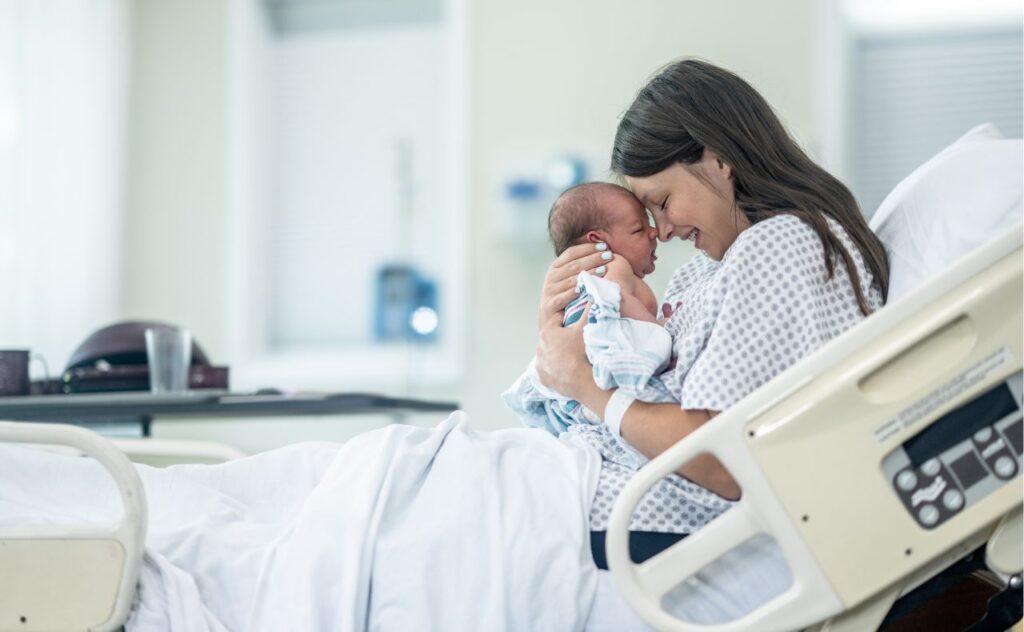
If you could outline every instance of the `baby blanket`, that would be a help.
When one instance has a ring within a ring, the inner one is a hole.
[[[621,292],[615,283],[581,271],[576,286],[582,300],[588,300],[591,305],[588,320],[584,328],[584,338],[587,356],[592,365],[595,382],[603,389],[620,388],[641,401],[653,403],[674,402],[678,401],[657,375],[670,364],[672,352],[672,338],[663,327],[653,323],[624,318],[620,313]],[[600,416],[582,406],[577,402],[546,387],[540,382],[532,360],[526,371],[503,395],[503,399],[526,426],[542,428],[557,436],[576,423],[602,424]],[[638,456],[634,449],[622,441],[623,446],[633,455]]]

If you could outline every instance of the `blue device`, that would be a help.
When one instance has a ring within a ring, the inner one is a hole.
[[[374,338],[380,342],[436,342],[440,325],[437,284],[409,264],[386,264],[377,271],[374,325]]]

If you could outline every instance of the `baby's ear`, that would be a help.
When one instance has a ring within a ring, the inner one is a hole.
[[[607,242],[605,235],[599,231],[593,230],[587,232],[585,238],[590,243]]]

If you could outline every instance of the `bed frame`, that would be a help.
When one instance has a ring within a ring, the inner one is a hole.
[[[17,569],[17,572],[0,572],[0,630],[36,631],[51,630],[93,630],[102,631],[119,629],[128,616],[138,579],[147,524],[146,500],[139,475],[127,457],[108,440],[89,430],[69,425],[0,422],[0,442],[12,442],[67,446],[96,459],[114,479],[122,501],[123,513],[117,522],[108,526],[63,526],[0,530],[0,569]]]
[[[820,630],[875,630],[895,601],[979,547],[985,547],[987,566],[1019,594],[1022,566],[1022,499],[1020,441],[1022,362],[1022,283],[1022,230],[1018,226],[822,348],[653,460],[629,482],[613,509],[607,541],[610,569],[625,599],[650,625],[660,630],[798,630],[817,625]],[[703,452],[715,455],[738,481],[744,493],[737,505],[698,532],[640,565],[631,562],[627,545],[629,520],[638,502],[656,482]],[[739,619],[716,625],[697,625],[676,618],[664,598],[729,551],[758,535],[774,538],[794,577],[788,589]],[[1016,411],[983,423],[976,454],[1002,462],[975,484],[950,476],[954,461],[972,449],[962,413],[981,424],[979,409],[963,407],[990,391],[1006,398],[1003,388],[1016,398]],[[1012,443],[1016,436],[1016,454],[996,440]]]

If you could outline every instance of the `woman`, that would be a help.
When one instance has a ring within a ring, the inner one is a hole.
[[[680,405],[634,402],[617,391],[604,391],[595,384],[583,350],[582,327],[561,328],[561,311],[573,296],[577,271],[595,269],[602,262],[591,244],[566,250],[549,268],[542,293],[537,367],[542,383],[604,415],[605,424],[586,438],[604,453],[613,447],[615,432],[649,458],[657,455],[803,357],[881,306],[887,293],[888,265],[883,246],[868,228],[849,189],[809,159],[783,127],[765,100],[747,83],[730,72],[698,60],[683,60],[666,67],[642,89],[618,125],[611,166],[649,210],[661,241],[692,239],[700,253],[675,273],[663,301],[676,309],[667,325],[674,338],[675,368],[665,378],[680,399]],[[657,501],[685,488],[686,481],[667,479],[653,489],[632,520],[634,558],[645,558],[716,517],[729,503],[697,498],[698,508],[675,508],[667,517]],[[630,474],[605,461],[591,518],[595,559],[603,567],[603,534],[610,505]],[[727,500],[737,499],[742,491],[718,461],[707,454],[683,466],[678,474]]]

